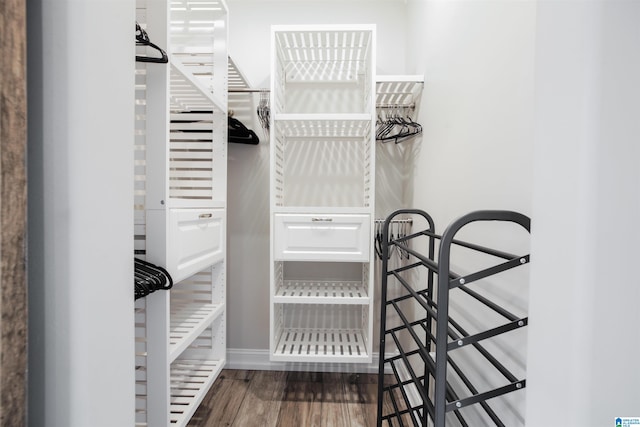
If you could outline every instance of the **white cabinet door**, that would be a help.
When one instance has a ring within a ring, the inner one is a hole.
[[[275,260],[290,261],[333,261],[356,262],[368,262],[370,257],[370,215],[337,214],[331,215],[321,214],[317,215],[309,214],[275,214],[274,228],[274,248]]]
[[[224,211],[220,209],[170,209],[168,221],[167,255],[167,267],[176,283],[210,266],[223,259],[225,246],[224,223]]]

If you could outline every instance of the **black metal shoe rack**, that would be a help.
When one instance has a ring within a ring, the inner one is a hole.
[[[515,315],[473,288],[483,279],[529,263],[529,254],[516,255],[456,239],[456,234],[464,227],[472,222],[499,221],[515,223],[527,231],[520,233],[528,239],[530,220],[527,216],[511,211],[478,211],[467,214],[450,224],[442,235],[435,234],[434,220],[424,211],[404,208],[393,213],[385,220],[382,231],[382,272],[378,401],[378,426],[424,426],[445,427],[448,414],[453,413],[459,425],[466,426],[475,424],[466,419],[461,409],[478,403],[487,417],[498,426],[505,426],[486,400],[523,389],[527,380],[515,376],[481,341],[527,326],[528,318]],[[482,309],[493,311],[500,320],[496,324],[479,332],[468,333],[462,325],[450,316],[450,301],[456,292],[462,292]],[[453,248],[457,246],[467,249],[453,249],[457,253],[468,250],[483,254],[490,260],[489,265],[471,273],[458,274],[450,269]],[[501,385],[487,390],[486,384],[477,384],[478,373],[469,372],[468,354],[482,358],[504,378]],[[391,238],[390,224],[399,216],[416,218],[411,234]],[[409,254],[409,258],[400,266],[389,267],[390,254],[394,251]],[[465,346],[467,350],[464,357],[457,356]],[[419,286],[411,285],[411,281],[420,282]],[[436,241],[440,246],[436,253]]]

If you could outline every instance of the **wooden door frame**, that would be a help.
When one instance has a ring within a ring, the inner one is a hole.
[[[0,0],[0,333],[0,426],[26,426],[27,335],[26,233],[27,227],[26,150],[27,146],[26,51],[26,0]]]

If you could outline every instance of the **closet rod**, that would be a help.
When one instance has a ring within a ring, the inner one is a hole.
[[[270,90],[268,89],[261,89],[243,88],[239,88],[237,89],[228,89],[228,93],[253,93],[270,92]]]
[[[391,109],[398,109],[402,108],[407,109],[415,109],[415,103],[410,103],[412,104],[376,104],[376,108]]]
[[[394,219],[389,222],[394,224],[401,223],[405,223],[412,224],[413,222],[413,220],[409,218],[405,219]],[[385,221],[385,219],[375,219],[375,223],[380,224],[384,223]]]

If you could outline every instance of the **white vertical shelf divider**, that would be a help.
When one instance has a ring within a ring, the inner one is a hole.
[[[166,177],[167,169],[165,164],[169,122],[168,109],[168,70],[165,64],[146,64],[146,97],[143,101],[146,107],[145,122],[144,162],[145,166],[145,195],[143,208],[145,213],[146,259],[158,265],[165,265],[166,236],[162,227],[156,227],[155,231],[150,230],[149,218],[154,216],[151,212],[164,210],[160,202],[163,198],[169,183]],[[165,292],[157,292],[144,298],[146,305],[146,383],[144,387],[146,404],[139,423],[150,426],[163,425],[164,414],[169,414],[169,363],[166,348],[166,338],[169,326],[169,295]],[[151,36],[154,43],[160,46],[168,46],[168,30],[167,26],[168,8],[165,2],[145,1],[144,12],[138,10],[145,15],[145,22],[140,22]]]
[[[161,1],[138,0],[137,17],[153,42],[167,50],[170,64],[146,64],[137,66],[136,168],[136,254],[168,270],[175,284],[170,291],[157,291],[136,302],[136,363],[138,371],[136,386],[136,426],[185,426],[226,363],[226,248],[227,104],[228,10],[224,0],[181,0]]]
[[[270,357],[272,361],[318,363],[372,363],[374,251],[371,239],[374,217],[375,173],[375,112],[376,94],[375,61],[376,31],[374,25],[272,25],[271,77],[270,200],[271,243],[270,270]]]

